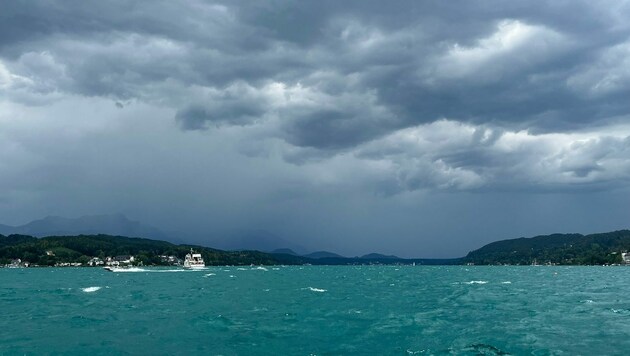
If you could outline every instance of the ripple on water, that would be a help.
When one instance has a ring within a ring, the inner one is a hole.
[[[0,318],[0,330],[11,330],[10,334],[0,332],[0,354],[31,354],[43,349],[50,353],[179,354],[186,350],[217,354],[277,354],[278,349],[287,354],[459,354],[484,355],[615,354],[630,348],[630,314],[628,268],[552,267],[547,268],[511,267],[434,267],[398,268],[371,266],[311,266],[302,268],[291,266],[260,273],[237,271],[237,267],[217,267],[202,273],[105,273],[99,269],[33,269],[26,275],[0,270],[0,305],[4,318]]]

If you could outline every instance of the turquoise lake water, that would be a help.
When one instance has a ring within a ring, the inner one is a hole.
[[[185,354],[232,355],[545,355],[621,355],[630,352],[630,267],[589,267],[355,266],[278,266],[274,267],[211,267],[201,271],[185,271],[174,269],[149,269],[137,272],[111,273],[98,268],[54,268],[0,269],[0,354],[137,354],[150,355]]]

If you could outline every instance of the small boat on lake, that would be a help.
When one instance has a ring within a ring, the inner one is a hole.
[[[200,253],[194,253],[194,252],[191,247],[190,253],[185,256],[183,267],[187,269],[201,269],[205,268],[205,263]]]
[[[103,269],[110,272],[117,272],[130,270],[131,268],[127,266],[104,266]]]

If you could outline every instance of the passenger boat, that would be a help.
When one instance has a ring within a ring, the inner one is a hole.
[[[190,253],[185,256],[183,267],[187,269],[201,269],[205,268],[205,263],[203,259],[201,254],[192,252],[193,251],[191,247]]]

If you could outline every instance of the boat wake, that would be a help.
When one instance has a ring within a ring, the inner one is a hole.
[[[149,271],[141,268],[117,268],[113,267],[115,268],[107,268],[106,270],[113,272],[144,272]]]
[[[137,273],[141,272],[148,273],[167,273],[186,272],[190,272],[201,271],[206,270],[202,268],[190,269],[150,269],[131,267],[133,268],[107,268],[108,271],[120,273]]]

